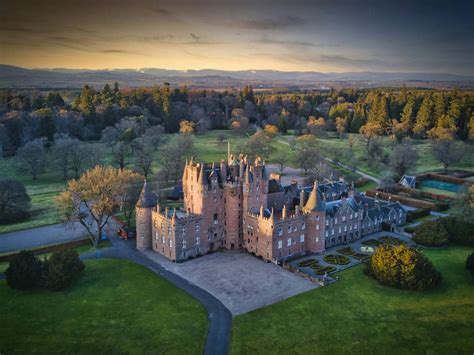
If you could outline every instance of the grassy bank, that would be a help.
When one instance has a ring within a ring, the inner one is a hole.
[[[86,261],[86,268],[78,282],[67,292],[49,292],[45,291],[25,292],[14,291],[8,288],[5,281],[0,281],[0,311],[2,318],[0,333],[0,341],[2,352],[9,353],[139,353],[202,354],[207,331],[207,315],[204,307],[184,292],[145,268],[126,261],[111,260]]]
[[[380,286],[373,280],[364,275],[360,266],[337,274],[341,279],[333,285],[313,290],[268,307],[236,317],[233,323],[231,346],[231,354],[262,354],[270,352],[274,354],[295,353],[303,354],[314,353],[391,354],[395,353],[412,354],[439,353],[470,353],[474,347],[474,279],[463,267],[470,248],[452,247],[450,248],[425,250],[425,253],[442,273],[443,279],[442,285],[437,289],[423,293],[403,291]]]

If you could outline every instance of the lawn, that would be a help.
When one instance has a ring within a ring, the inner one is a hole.
[[[126,261],[112,260],[100,261],[86,261],[86,269],[76,285],[68,291],[55,293],[43,291],[31,292],[20,292],[9,289],[4,281],[0,281],[0,312],[2,319],[0,330],[0,350],[5,353],[132,353],[202,354],[207,332],[207,316],[205,308],[186,293],[144,267]]]
[[[339,281],[332,285],[310,291],[273,305],[234,318],[231,345],[231,354],[276,354],[293,353],[308,354],[312,353],[335,354],[349,353],[354,354],[381,354],[472,353],[474,346],[474,279],[463,267],[470,248],[451,247],[450,248],[425,250],[426,254],[443,274],[443,283],[438,289],[422,293],[404,291],[383,287],[363,274],[363,266],[358,266],[338,273]]]

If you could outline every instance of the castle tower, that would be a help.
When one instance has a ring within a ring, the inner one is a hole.
[[[136,229],[137,233],[136,242],[136,248],[139,250],[144,250],[151,249],[152,245],[152,209],[156,206],[157,202],[156,195],[152,191],[150,186],[145,179],[144,185],[136,206]]]
[[[268,176],[265,167],[262,163],[261,159],[257,158],[252,166],[249,162],[245,168],[243,183],[243,209],[245,213],[262,205],[267,208],[268,200]]]
[[[321,199],[317,181],[315,181],[313,188],[303,209],[303,212],[307,215],[306,221],[307,221],[306,225],[307,237],[305,240],[307,250],[317,253],[322,252],[325,248],[325,208],[325,204]]]

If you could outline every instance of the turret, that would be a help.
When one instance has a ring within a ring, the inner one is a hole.
[[[150,186],[145,179],[144,185],[136,206],[136,217],[137,225],[136,229],[137,233],[136,244],[136,248],[139,250],[143,250],[150,249],[152,245],[152,212],[153,208],[157,206],[157,200],[156,196],[152,191]]]

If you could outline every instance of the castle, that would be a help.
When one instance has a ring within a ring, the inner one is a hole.
[[[364,235],[381,230],[384,222],[390,226],[405,223],[406,212],[398,202],[386,202],[364,196],[355,192],[354,187],[339,181],[320,184],[316,182],[310,187],[300,188],[295,184],[284,186],[276,179],[269,179],[264,162],[258,158],[251,163],[241,154],[238,159],[229,154],[227,161],[222,160],[219,166],[186,161],[182,181],[184,200],[184,209],[161,208],[154,193],[146,181],[136,207],[137,235],[136,246],[138,250],[153,250],[174,261],[182,261],[220,249],[242,249],[267,261],[276,262],[307,253],[320,253],[326,248],[356,240]]]

